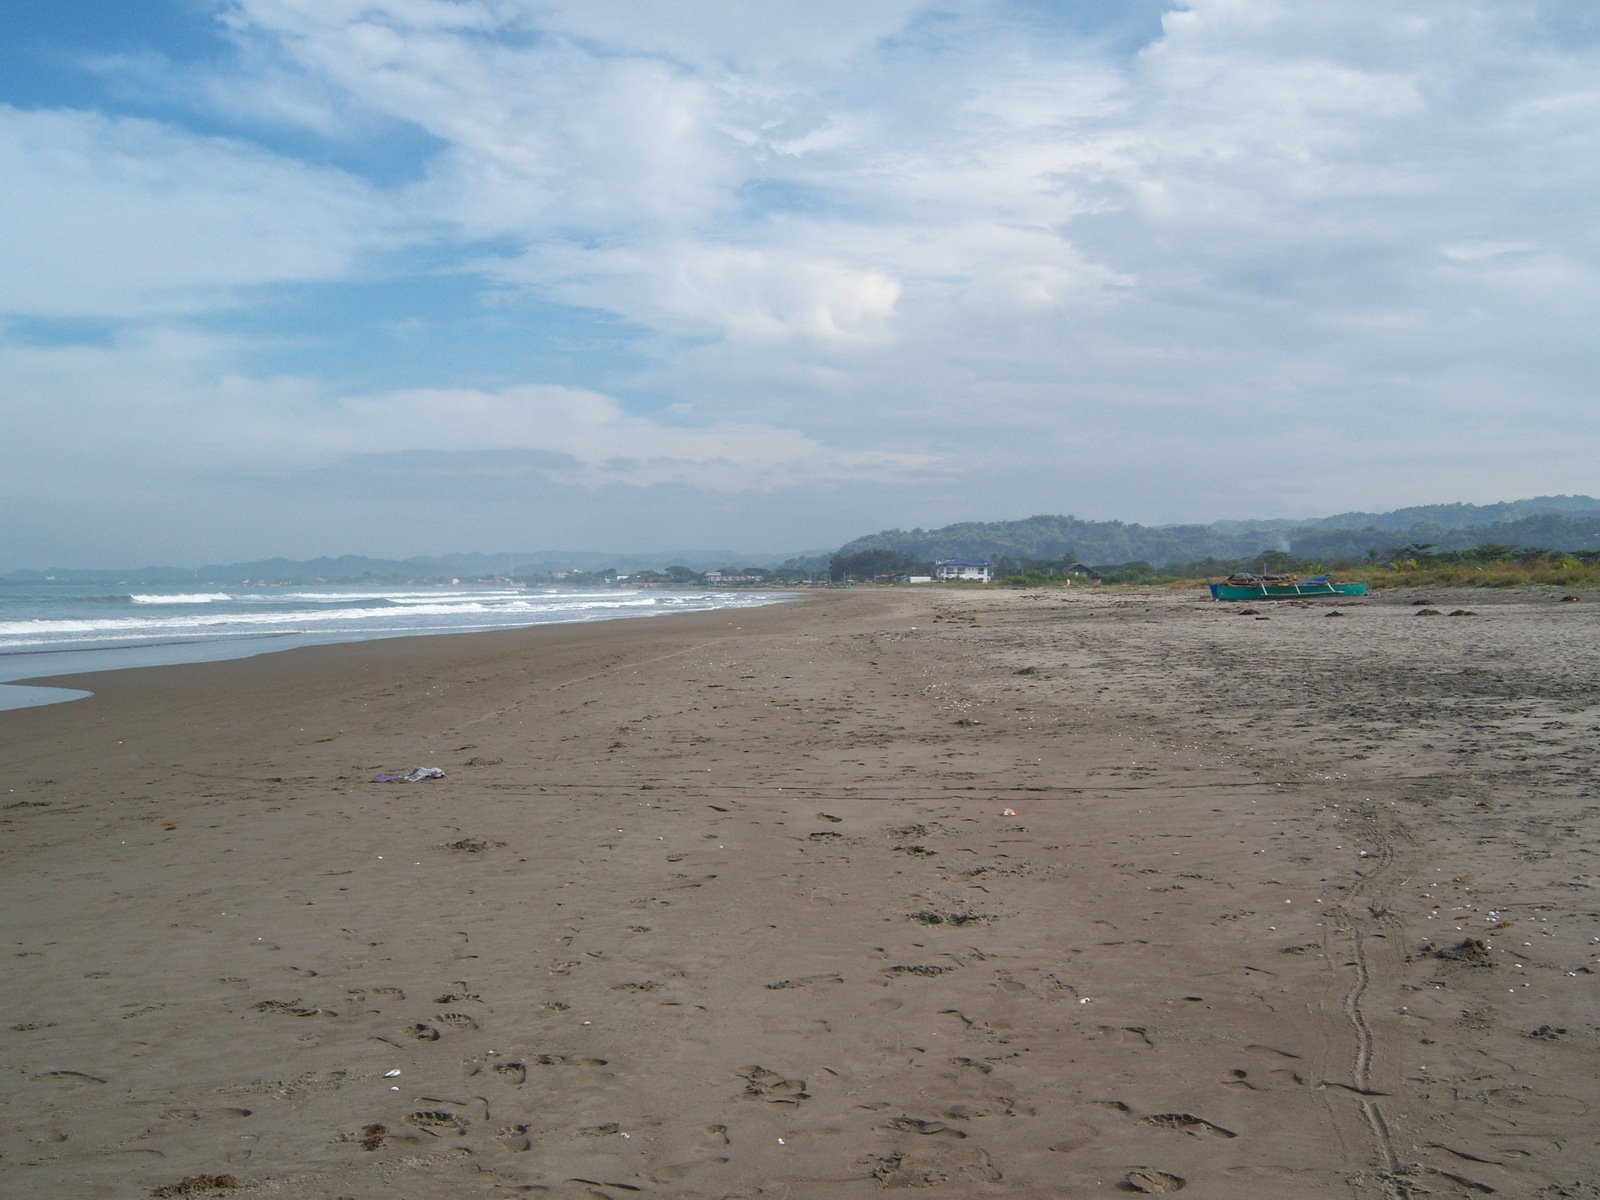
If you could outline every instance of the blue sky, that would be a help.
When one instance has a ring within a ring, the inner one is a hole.
[[[1573,0],[1083,0],[815,0],[810,5],[693,0],[14,0],[0,29],[0,419],[6,431],[0,569],[482,549],[815,549],[879,529],[1056,512],[1158,523],[1600,491],[1596,314],[1600,301],[1600,8]]]

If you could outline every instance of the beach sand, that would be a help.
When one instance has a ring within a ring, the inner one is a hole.
[[[826,594],[755,611],[314,648],[238,661],[76,679],[92,699],[0,714],[0,912],[9,954],[0,1024],[0,1192],[7,1196],[580,1197],[867,1197],[914,1187],[929,1195],[1045,1198],[1183,1191],[1195,1197],[1600,1197],[1600,790],[1600,603],[1535,592],[1463,593],[1341,604],[1218,605],[1187,594],[901,590]],[[442,779],[383,785],[373,775],[423,766]]]

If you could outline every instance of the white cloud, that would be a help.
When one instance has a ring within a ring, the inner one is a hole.
[[[374,455],[409,455],[466,474],[493,474],[506,461],[525,475],[528,462],[549,483],[586,489],[625,483],[638,487],[684,483],[717,492],[760,490],[874,474],[884,480],[938,469],[935,458],[906,451],[832,446],[800,430],[751,421],[698,420],[688,413],[638,414],[603,393],[581,388],[528,384],[495,391],[447,387],[340,396],[315,378],[253,378],[229,372],[236,345],[174,329],[148,329],[99,347],[0,345],[0,374],[10,385],[0,409],[13,462],[3,485],[15,501],[50,486],[60,448],[71,445],[76,477],[85,488],[118,489],[212,477],[295,478],[310,473],[352,471]]]
[[[821,253],[772,245],[753,247],[684,242],[591,251],[564,243],[541,249],[514,263],[491,264],[497,277],[536,288],[566,303],[608,309],[642,325],[689,336],[713,335],[736,342],[766,345],[775,340],[797,339],[808,344],[879,340],[889,330],[902,289],[900,281],[886,272],[848,263]]]
[[[588,233],[693,219],[728,202],[740,173],[724,152],[734,144],[719,128],[711,84],[655,54],[599,54],[559,34],[522,41],[523,16],[515,6],[439,6],[392,3],[333,7],[253,2],[240,5],[232,22],[251,51],[273,53],[318,88],[338,88],[349,108],[411,123],[443,144],[413,201],[472,236],[539,236],[562,230]],[[480,35],[490,26],[503,37],[495,41]]]
[[[796,430],[747,423],[691,425],[628,412],[614,398],[588,390],[530,384],[501,391],[427,389],[344,399],[277,432],[313,442],[347,460],[381,447],[387,452],[410,452],[425,457],[457,458],[470,470],[492,469],[510,452],[531,452],[550,464],[541,473],[556,483],[583,488],[622,484],[643,488],[667,483],[690,484],[715,492],[760,490],[846,478],[871,470],[881,477],[924,472],[935,464],[930,458],[902,452],[832,448]],[[473,456],[492,448],[485,467],[475,465]]]
[[[232,305],[241,289],[279,283],[346,278],[366,251],[386,243],[392,221],[366,187],[338,173],[284,160],[238,142],[195,136],[157,123],[74,111],[24,111],[0,105],[0,210],[5,212],[6,236],[0,240],[0,313],[73,318],[141,318]]]
[[[906,21],[922,7],[920,0],[882,0],[867,6],[847,0],[817,0],[803,7],[776,0],[750,0],[734,6],[714,0],[634,0],[630,3],[593,4],[578,0],[480,0],[457,3],[434,0],[234,0],[227,11],[229,23],[244,34],[264,30],[290,41],[311,41],[354,27],[400,33],[509,34],[560,38],[590,45],[607,54],[663,58],[703,71],[743,68],[766,75],[805,66],[837,67],[905,28]]]

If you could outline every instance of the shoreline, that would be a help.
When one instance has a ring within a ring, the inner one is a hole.
[[[47,681],[120,671],[228,661],[321,646],[422,637],[457,636],[516,631],[553,625],[590,624],[603,621],[642,620],[691,614],[670,612],[635,614],[618,612],[600,616],[583,615],[560,621],[541,621],[462,630],[446,626],[425,630],[320,632],[290,630],[218,637],[175,637],[168,640],[35,648],[0,652],[0,711],[82,699],[86,693],[50,697]],[[691,611],[745,611],[750,607],[793,602],[804,593],[775,590],[761,593],[778,597],[755,605]]]
[[[1197,1196],[1593,1195],[1600,1191],[1600,1047],[1595,982],[1599,642],[1593,606],[1505,600],[1471,617],[1423,619],[1401,603],[1267,609],[1160,593],[832,592],[751,610],[310,647],[231,661],[63,677],[95,691],[86,701],[0,713],[0,907],[15,961],[5,981],[7,1109],[0,1164],[20,1193],[120,1196],[231,1174],[239,1195],[456,1196],[873,1196],[905,1186],[953,1196],[1051,1197],[1184,1190]],[[376,785],[373,774],[438,766],[442,780]]]

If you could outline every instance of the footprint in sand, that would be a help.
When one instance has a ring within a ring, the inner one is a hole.
[[[904,1132],[927,1136],[944,1134],[956,1139],[963,1139],[968,1136],[965,1132],[955,1129],[940,1121],[920,1119],[907,1116],[899,1116],[885,1123],[883,1128],[898,1132]]]
[[[189,1109],[171,1109],[162,1111],[158,1114],[161,1120],[177,1120],[189,1123],[196,1123],[209,1118],[218,1118],[241,1119],[250,1117],[253,1113],[250,1109],[234,1107],[226,1107],[205,1112]]]
[[[805,976],[795,979],[785,979],[764,985],[767,990],[778,990],[830,985],[843,983],[843,977],[835,973],[829,973]]]
[[[1128,1188],[1136,1192],[1150,1194],[1169,1194],[1183,1189],[1186,1185],[1186,1180],[1182,1177],[1167,1172],[1146,1168],[1136,1168],[1128,1172],[1125,1182]]]
[[[676,1183],[697,1172],[708,1168],[725,1165],[730,1161],[726,1156],[713,1156],[703,1160],[690,1161],[667,1165],[652,1172],[648,1177],[651,1182],[661,1184]]]
[[[975,922],[981,925],[992,921],[995,917],[987,917],[979,912],[936,912],[932,909],[921,909],[906,915],[906,919],[921,925],[949,925],[955,928]]]
[[[531,1149],[532,1143],[531,1139],[528,1135],[529,1126],[525,1124],[512,1124],[504,1127],[496,1132],[495,1139],[503,1148],[515,1153],[525,1152]]]
[[[743,1095],[764,1099],[771,1103],[797,1104],[810,1096],[804,1080],[788,1079],[776,1072],[756,1064],[738,1076],[747,1082]]]
[[[1002,1172],[995,1168],[988,1154],[980,1148],[957,1150],[948,1147],[928,1152],[924,1142],[917,1152],[908,1151],[875,1158],[871,1176],[882,1186],[888,1188],[915,1188],[930,1187],[952,1182],[997,1183],[1003,1178]]]
[[[532,1057],[532,1061],[542,1066],[576,1066],[599,1067],[606,1066],[609,1060],[598,1058],[577,1057],[555,1054],[539,1054]]]
[[[522,1086],[527,1080],[527,1068],[525,1064],[519,1061],[499,1062],[493,1064],[492,1069],[495,1073],[515,1086]]]
[[[337,1011],[317,1006],[306,1006],[294,1001],[265,1000],[257,1003],[252,1007],[259,1012],[273,1012],[300,1017],[323,1016],[334,1017],[338,1016]]]
[[[1007,972],[997,972],[991,986],[997,990],[1012,995],[1018,995],[1026,992],[1027,988],[1024,983],[1014,978]]]
[[[1157,1127],[1177,1130],[1193,1136],[1232,1139],[1238,1134],[1189,1113],[1164,1113],[1144,1117],[1144,1123]]]
[[[458,1134],[465,1134],[467,1126],[465,1119],[448,1110],[438,1109],[413,1111],[406,1118],[407,1122],[432,1134],[435,1130],[448,1129],[453,1130]]]

